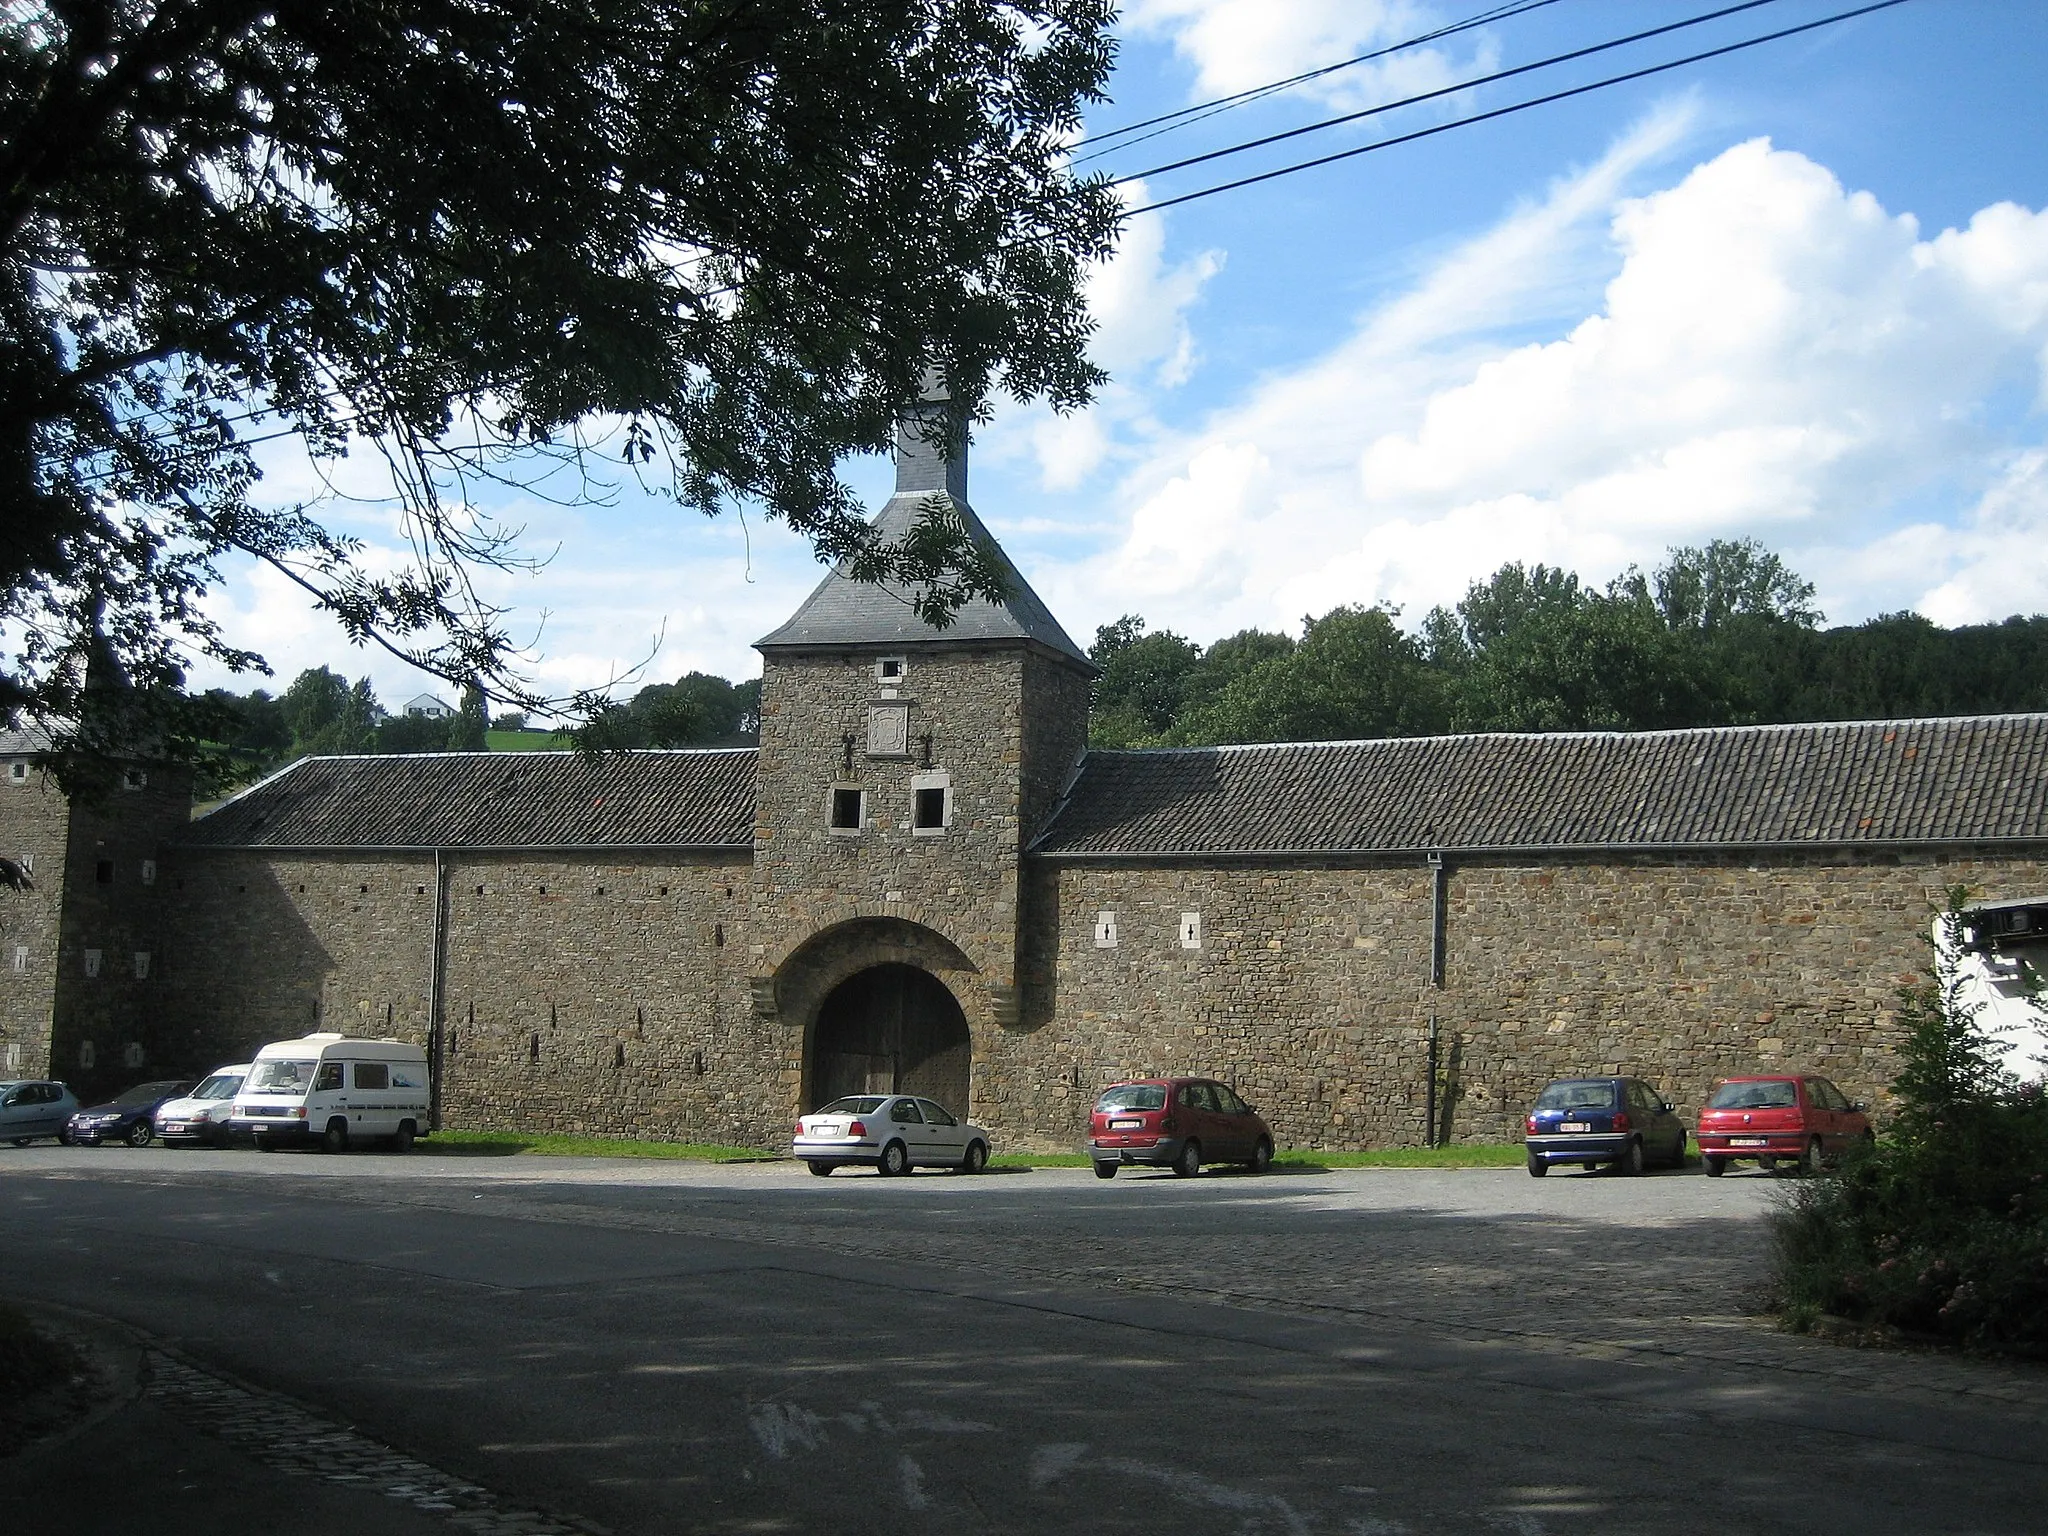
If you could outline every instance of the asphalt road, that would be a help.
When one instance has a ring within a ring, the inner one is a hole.
[[[1757,1317],[1764,1212],[1784,1187],[1771,1179],[1383,1172],[1094,1180],[1086,1171],[813,1180],[785,1163],[728,1167],[355,1154],[339,1157],[38,1148],[0,1153],[0,1294],[78,1307],[142,1330],[168,1348],[152,1409],[319,1476],[461,1481],[514,1508],[626,1532],[1161,1532],[1363,1536],[1400,1531],[2033,1532],[2048,1483],[2048,1386],[2041,1371],[1943,1357],[1869,1353],[1783,1336]],[[61,1508],[77,1469],[53,1462],[8,1482],[0,1511]],[[447,1506],[431,1489],[405,1515]]]

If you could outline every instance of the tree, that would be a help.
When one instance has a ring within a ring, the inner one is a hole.
[[[1305,619],[1303,639],[1290,650],[1271,654],[1237,674],[1180,722],[1174,738],[1191,744],[1370,738],[1433,733],[1447,728],[1441,690],[1417,641],[1397,628],[1395,612],[1379,607],[1340,607],[1318,619]]]
[[[604,443],[679,505],[708,514],[750,500],[865,578],[902,581],[936,624],[968,597],[1000,590],[1000,572],[943,517],[902,550],[878,548],[835,464],[848,452],[885,448],[899,412],[936,368],[965,416],[996,388],[1070,408],[1096,386],[1080,276],[1110,248],[1120,207],[1103,180],[1074,180],[1063,147],[1111,62],[1110,0],[328,0],[279,8],[247,0],[105,0],[8,9],[0,34],[0,394],[0,618],[22,641],[0,669],[0,709],[70,729],[82,711],[80,659],[98,631],[140,691],[163,694],[193,655],[255,668],[199,605],[230,551],[268,562],[307,590],[355,643],[380,643],[444,678],[526,707],[559,706],[527,685],[498,610],[471,583],[477,567],[518,563],[515,535],[476,511],[493,480],[602,503],[611,490],[591,454]],[[283,435],[325,462],[352,450],[383,457],[417,560],[398,572],[374,570],[321,521],[322,504],[265,505],[253,445]]]
[[[1097,645],[1090,653],[1102,670],[1095,684],[1091,738],[1098,745],[1114,747],[1156,744],[1169,732],[1186,702],[1189,685],[1203,663],[1202,648],[1169,630],[1143,635],[1144,620],[1127,615],[1116,624],[1098,631]]]

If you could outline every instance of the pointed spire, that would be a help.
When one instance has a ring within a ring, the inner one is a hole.
[[[967,435],[963,418],[955,409],[942,374],[936,369],[927,369],[918,401],[906,409],[896,428],[896,496],[944,492],[963,505],[967,502]]]
[[[1005,596],[998,602],[979,597],[963,605],[948,628],[936,630],[917,615],[908,595],[890,586],[855,580],[843,565],[833,569],[785,624],[755,643],[758,649],[853,645],[880,646],[940,642],[1022,641],[1041,646],[1093,671],[1093,663],[1064,630],[993,539],[967,502],[967,436],[964,416],[954,406],[939,373],[928,371],[919,400],[907,408],[897,427],[896,490],[871,525],[883,542],[900,542],[920,520],[934,495],[948,496],[969,537],[992,551],[1005,577]]]

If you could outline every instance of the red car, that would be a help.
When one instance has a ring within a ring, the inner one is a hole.
[[[1269,1169],[1274,1151],[1270,1129],[1260,1116],[1226,1085],[1210,1079],[1176,1077],[1140,1080],[1113,1085],[1100,1095],[1090,1119],[1089,1153],[1097,1178],[1109,1179],[1125,1164],[1171,1168],[1178,1177],[1197,1175],[1205,1162],[1241,1163],[1256,1174]]]
[[[1774,1171],[1781,1161],[1812,1174],[1852,1144],[1873,1139],[1863,1104],[1848,1100],[1830,1080],[1815,1076],[1758,1076],[1727,1079],[1718,1085],[1701,1114],[1695,1140],[1708,1176],[1720,1176],[1731,1162],[1753,1158],[1764,1171]]]

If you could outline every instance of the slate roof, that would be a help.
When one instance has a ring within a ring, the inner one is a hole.
[[[178,841],[187,846],[265,848],[750,848],[753,840],[754,748],[642,752],[587,758],[574,752],[464,753],[305,758],[190,823]]]
[[[1182,750],[1092,752],[1034,852],[1071,857],[1391,853],[1395,852],[1784,846],[1846,847],[1918,842],[2048,841],[2048,714],[1626,733],[1468,736]]]
[[[962,606],[946,629],[936,629],[918,617],[902,587],[852,580],[843,566],[835,567],[785,623],[755,643],[760,650],[828,645],[884,646],[942,642],[1017,640],[1037,643],[1095,670],[1086,653],[1071,639],[965,501],[941,491],[901,492],[893,496],[871,524],[888,541],[900,540],[918,520],[926,501],[935,495],[949,500],[971,536],[992,550],[1005,579],[1008,594],[1001,603],[978,598]]]

